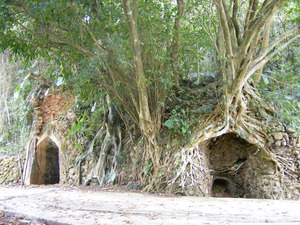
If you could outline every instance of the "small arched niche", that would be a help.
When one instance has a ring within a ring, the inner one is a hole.
[[[38,143],[36,150],[35,155],[32,166],[32,168],[30,176],[30,183],[33,184],[54,184],[59,183],[60,179],[59,158],[59,148],[51,138],[47,137],[42,140],[42,141]]]
[[[212,190],[212,196],[217,197],[235,197],[236,188],[233,182],[233,181],[229,180],[231,179],[227,177],[218,177],[218,176],[213,179]]]

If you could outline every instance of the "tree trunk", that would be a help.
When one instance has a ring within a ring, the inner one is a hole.
[[[174,75],[173,80],[176,86],[178,81],[178,57],[180,45],[180,31],[182,19],[184,13],[186,2],[185,0],[177,0],[177,14],[175,20],[173,31],[174,32],[171,47],[171,55],[170,53],[171,60],[171,64],[173,68],[173,73]]]
[[[123,0],[123,7],[129,29],[131,40],[133,54],[133,58],[135,67],[135,73],[137,85],[138,97],[139,108],[137,109],[139,120],[139,126],[143,136],[145,140],[145,155],[150,157],[151,161],[152,161],[154,170],[153,179],[154,180],[156,179],[160,165],[161,151],[156,139],[161,126],[159,121],[161,117],[160,112],[152,112],[152,117],[149,102],[148,86],[144,72],[144,69],[140,45],[140,41],[137,29],[137,18],[138,2],[136,1],[134,6],[134,10],[131,9],[130,0]],[[157,118],[156,120],[153,118]]]

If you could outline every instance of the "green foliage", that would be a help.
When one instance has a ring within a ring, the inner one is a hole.
[[[290,62],[282,62],[278,64],[276,63],[280,56],[277,56],[273,61],[272,60],[266,69],[265,69],[260,87],[260,89],[264,97],[269,101],[273,102],[275,107],[276,112],[275,116],[279,119],[281,119],[286,123],[292,126],[296,127],[300,127],[300,119],[299,115],[300,107],[300,80],[299,73],[300,67]]]
[[[103,124],[103,121],[104,115],[107,109],[107,105],[106,105],[105,101],[100,101],[99,106],[96,106],[96,102],[90,109],[90,113],[87,116],[84,126],[90,130],[88,134],[88,132],[84,132],[86,133],[84,134],[90,138],[93,138],[94,134],[100,129]]]
[[[92,140],[97,132],[103,124],[103,118],[107,107],[104,101],[98,101],[93,103],[91,99],[87,98],[79,102],[79,105],[77,105],[77,110],[79,110],[79,116],[72,126],[68,133],[67,137],[71,137],[75,143],[80,153],[83,153],[87,143]],[[82,140],[88,141],[83,143]],[[96,106],[98,102],[99,106]]]
[[[176,105],[174,109],[172,110],[172,114],[169,119],[165,121],[164,125],[169,128],[169,135],[172,136],[186,137],[190,137],[192,133],[192,130],[193,126],[199,123],[199,119],[196,116],[195,111],[192,110],[188,108],[184,109],[180,105]]]
[[[14,95],[15,96],[11,96],[8,100],[10,103],[8,107],[9,113],[9,123],[4,126],[0,135],[0,152],[12,154],[12,153],[16,153],[24,151],[26,146],[24,144],[27,140],[32,122],[32,110],[30,102],[30,96],[34,90],[32,85],[34,84],[27,80],[26,80],[16,87]]]
[[[284,23],[280,25],[287,25],[290,23],[300,24],[300,9],[299,0],[288,0],[290,1],[285,1],[279,11],[280,14],[279,15],[281,18],[281,22],[284,21]]]
[[[76,132],[80,132],[81,131],[83,127],[83,123],[85,119],[87,112],[88,111],[84,111],[83,115],[78,117],[77,120],[72,126],[70,130],[67,135],[68,138],[72,133]]]
[[[211,3],[207,2],[203,2],[200,4],[196,1],[188,1],[187,3],[185,17],[186,25],[182,27],[181,43],[180,66],[182,72],[185,78],[190,76],[190,74],[202,76],[216,67],[215,60],[215,50],[213,44],[209,39],[209,37],[205,30],[206,29],[203,25],[203,23],[207,25],[207,21],[212,20],[216,25],[217,21],[217,14],[208,15],[206,11],[205,13],[204,5]],[[212,25],[209,29],[213,30],[216,28]],[[199,79],[194,76],[193,78]]]

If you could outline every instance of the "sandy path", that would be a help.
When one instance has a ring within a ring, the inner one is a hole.
[[[215,198],[183,197],[162,197],[137,193],[128,193],[105,191],[100,191],[82,190],[77,188],[48,186],[41,187],[0,187],[0,211],[7,212],[13,212],[20,215],[24,215],[28,218],[42,219],[47,224],[63,223],[64,224],[99,224],[103,225],[108,224],[135,224],[140,225],[145,224],[189,224],[261,224],[265,223],[278,224],[300,224],[300,201],[255,200],[251,199]]]

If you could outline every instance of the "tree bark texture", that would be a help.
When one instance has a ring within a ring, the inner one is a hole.
[[[121,135],[120,118],[116,110],[113,106],[110,106],[108,116],[105,125],[105,136],[102,142],[100,154],[97,162],[94,168],[90,172],[84,182],[85,185],[89,184],[93,179],[97,179],[100,186],[114,181],[114,179],[109,179],[107,174],[115,173],[115,178],[118,164],[117,159],[121,150]],[[98,132],[100,136],[103,136],[102,132]],[[82,158],[78,165],[81,165],[81,161],[83,160]],[[114,157],[110,158],[108,157],[109,155]],[[93,145],[92,147],[89,149],[93,149]],[[90,150],[89,153],[93,153]],[[93,140],[92,145],[94,144]]]
[[[158,172],[160,166],[161,150],[157,142],[157,135],[160,129],[160,125],[151,115],[151,110],[149,105],[149,101],[148,86],[144,72],[144,67],[141,52],[140,42],[137,27],[137,21],[138,1],[134,1],[134,7],[133,11],[129,0],[123,0],[123,8],[126,18],[130,34],[133,54],[133,58],[135,67],[135,73],[137,85],[138,97],[138,110],[139,126],[142,133],[145,139],[145,147],[146,157],[150,157],[153,164],[154,174],[154,180]],[[153,117],[158,116],[154,114],[158,112],[153,112]]]

